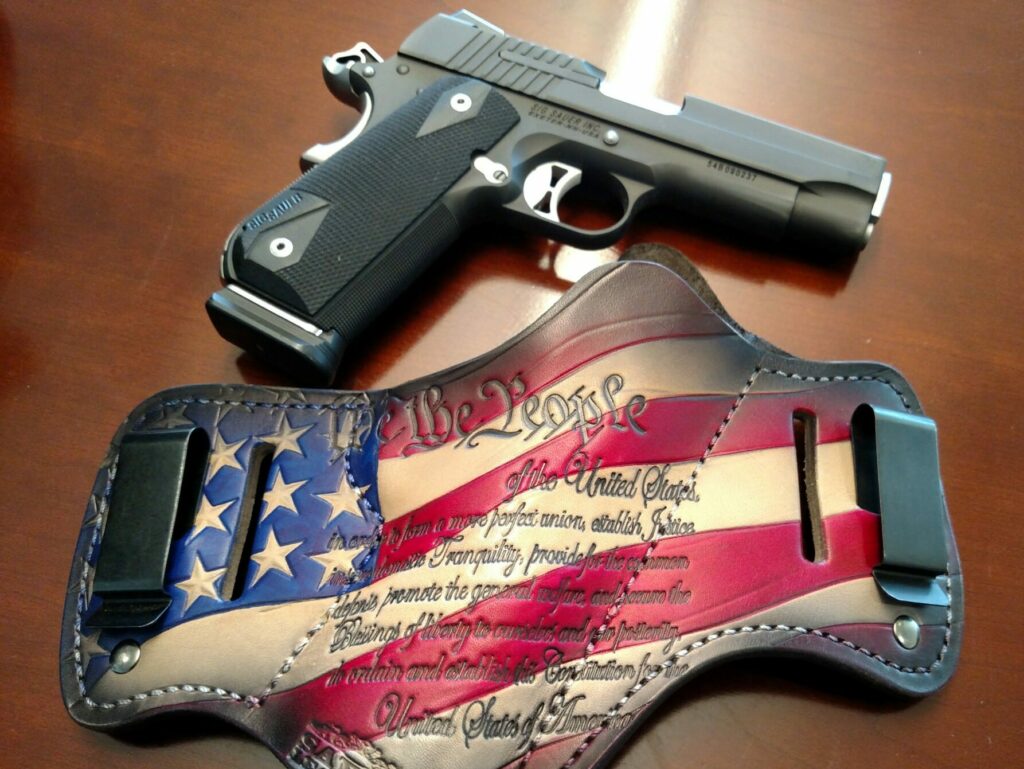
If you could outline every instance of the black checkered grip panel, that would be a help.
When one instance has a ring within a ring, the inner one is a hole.
[[[278,272],[277,276],[289,284],[301,299],[309,315],[316,315],[332,296],[368,266],[433,206],[457,180],[468,172],[475,152],[486,152],[520,120],[514,107],[498,92],[490,89],[476,116],[417,137],[417,133],[439,99],[468,79],[450,76],[435,83],[359,139],[295,182],[292,188],[328,200],[332,207],[300,261]]]

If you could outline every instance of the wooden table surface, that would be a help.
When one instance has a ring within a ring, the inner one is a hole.
[[[635,90],[678,101],[688,92],[884,155],[895,178],[888,206],[874,238],[856,261],[820,264],[748,245],[675,216],[654,212],[642,216],[626,240],[603,252],[581,252],[526,233],[490,229],[469,233],[348,357],[337,387],[367,389],[439,369],[498,344],[542,312],[579,276],[634,242],[665,241],[692,256],[737,321],[794,354],[821,359],[878,359],[903,371],[938,424],[945,487],[965,572],[967,628],[959,670],[947,688],[923,701],[902,702],[793,665],[746,663],[698,678],[646,726],[613,766],[630,769],[689,766],[944,767],[1021,765],[1024,760],[1024,614],[1021,610],[1024,413],[1022,224],[1024,105],[1024,10],[1014,2],[943,4],[812,2],[480,1],[472,10],[514,34],[586,57]],[[101,767],[275,767],[277,759],[252,739],[214,722],[170,719],[114,737],[79,728],[63,712],[57,678],[59,620],[70,557],[96,467],[117,424],[137,402],[160,388],[198,382],[289,383],[217,337],[202,307],[217,282],[218,257],[225,235],[241,217],[294,177],[300,150],[351,128],[357,116],[331,99],[320,79],[320,57],[364,39],[388,56],[427,15],[460,7],[436,2],[307,3],[59,3],[11,0],[0,7],[0,395],[4,492],[0,497],[2,766]]]

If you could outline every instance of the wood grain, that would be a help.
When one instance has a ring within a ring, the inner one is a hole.
[[[966,574],[967,632],[959,671],[944,692],[920,702],[897,702],[813,669],[748,663],[699,678],[645,727],[613,765],[625,769],[689,766],[946,767],[1019,765],[1024,759],[1024,629],[1020,580],[1024,387],[1021,245],[1024,11],[1017,3],[949,4],[805,2],[481,1],[472,10],[517,35],[573,52],[658,95],[678,102],[688,92],[885,155],[895,176],[892,195],[877,234],[859,258],[843,264],[815,262],[751,246],[676,216],[652,212],[641,217],[626,241],[594,255],[522,233],[492,229],[469,233],[349,356],[339,387],[387,385],[446,366],[496,345],[542,312],[583,271],[637,241],[666,241],[693,257],[736,320],[787,350],[810,358],[883,360],[904,371],[939,427],[945,486]],[[293,178],[301,149],[344,132],[357,118],[330,98],[319,78],[319,57],[364,39],[388,55],[421,19],[459,5],[392,0],[372,3],[58,3],[11,0],[0,8],[0,428],[3,439],[2,636],[3,766],[275,767],[272,754],[242,734],[204,720],[167,718],[113,737],[77,727],[62,710],[56,672],[60,609],[74,540],[96,467],[117,424],[138,401],[159,389],[192,382],[237,381],[284,384],[286,380],[219,339],[206,319],[202,304],[217,284],[217,259],[224,237],[239,218]]]

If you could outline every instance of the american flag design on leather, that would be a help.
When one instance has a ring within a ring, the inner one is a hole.
[[[61,667],[64,697],[73,718],[93,727],[120,725],[156,711],[188,709],[216,713],[259,737],[290,767],[322,768],[549,769],[604,766],[650,712],[701,667],[739,655],[782,654],[828,661],[902,693],[927,694],[948,680],[958,655],[962,598],[958,559],[944,510],[946,569],[932,578],[940,599],[918,603],[892,597],[875,574],[886,558],[881,513],[860,505],[850,420],[861,404],[914,417],[922,410],[902,376],[880,364],[812,363],[787,355],[736,326],[693,271],[685,279],[659,265],[631,261],[612,265],[585,278],[539,321],[495,352],[393,390],[362,393],[227,386],[190,387],[158,394],[136,409],[119,431],[98,476],[77,547],[65,609]],[[108,627],[93,619],[106,598],[93,588],[125,436],[198,428],[206,438],[198,495],[169,544],[163,586],[167,607],[155,622],[142,627]]]

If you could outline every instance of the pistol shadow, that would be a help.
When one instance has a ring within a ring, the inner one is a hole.
[[[505,227],[472,228],[425,270],[423,274],[360,335],[352,341],[345,355],[336,385],[356,389],[365,389],[390,367],[392,359],[413,349],[423,338],[465,295],[473,293],[482,283],[499,278],[508,279],[528,292],[531,287],[553,289],[561,294],[571,285],[556,276],[553,271],[542,266],[542,254],[549,244],[548,240]],[[479,335],[479,329],[467,328],[465,334]],[[495,308],[480,306],[480,313],[493,312]],[[497,346],[504,342],[505,338],[487,340]],[[432,368],[420,373],[431,374]]]
[[[222,757],[244,755],[256,760],[259,755],[266,755],[266,766],[275,765],[273,755],[260,741],[229,721],[210,714],[182,712],[169,712],[155,715],[139,722],[110,730],[106,736],[134,749],[155,751],[184,744],[193,745],[220,743],[219,752]],[[141,755],[143,765],[149,763]],[[215,765],[215,761],[211,760],[209,765]]]
[[[838,294],[845,288],[860,258],[858,253],[834,254],[808,247],[799,248],[768,245],[742,232],[692,217],[661,207],[655,207],[639,214],[625,239],[626,247],[641,242],[665,242],[680,249],[701,269],[724,271],[753,284],[784,283],[800,289],[830,296]],[[878,246],[869,243],[868,251]],[[876,232],[872,242],[881,236]]]
[[[253,385],[291,387],[324,387],[355,390],[369,389],[393,361],[413,348],[463,295],[472,291],[477,283],[497,277],[511,278],[523,284],[552,288],[562,293],[571,284],[560,279],[549,269],[541,266],[542,256],[550,241],[508,228],[470,230],[432,264],[361,333],[347,344],[337,376],[330,384],[297,381],[294,376],[247,352],[240,352],[235,361],[241,380]],[[495,346],[506,340],[495,340]],[[432,373],[432,368],[421,373]]]
[[[277,387],[302,387],[308,383],[297,382],[294,377],[289,375],[281,369],[274,366],[268,362],[246,351],[241,351],[235,361],[241,380],[250,385]]]
[[[463,295],[473,291],[476,284],[496,278],[512,279],[528,291],[531,286],[563,292],[573,283],[552,269],[564,244],[498,223],[470,228],[346,348],[338,375],[330,387],[360,390],[370,388],[400,356],[413,349]],[[740,234],[659,207],[641,212],[622,241],[583,260],[591,267],[637,243],[662,242],[680,249],[701,270],[724,271],[756,284],[785,283],[807,291],[831,296],[843,291],[858,261],[858,254],[823,257],[820,253],[772,248]],[[246,383],[275,386],[304,385],[246,352],[237,357],[238,372]],[[585,211],[576,218],[579,225],[594,224],[595,218]],[[496,346],[505,340],[492,340]]]

